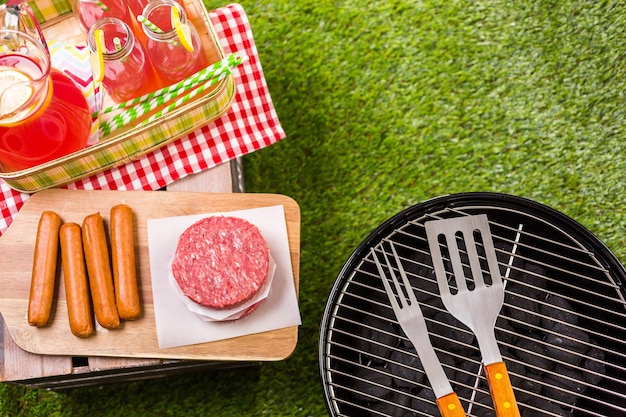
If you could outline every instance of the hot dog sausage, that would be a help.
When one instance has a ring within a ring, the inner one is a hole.
[[[59,240],[59,231],[61,224],[61,219],[57,214],[51,211],[44,211],[41,216],[39,221],[34,254],[28,310],[28,320],[29,324],[38,327],[43,326],[49,321],[55,288]]]
[[[115,298],[113,280],[111,271],[109,255],[103,219],[99,213],[87,216],[83,221],[82,230],[83,244],[87,269],[94,309],[97,321],[102,326],[110,329],[119,328],[120,321],[115,302]]]
[[[127,205],[121,204],[112,207],[110,215],[111,243],[112,261],[115,293],[118,312],[121,319],[129,320],[133,320],[139,317],[141,312],[136,273],[134,240],[133,225],[133,216],[132,209]]]
[[[73,334],[79,337],[88,337],[94,330],[92,311],[89,290],[89,285],[86,273],[80,225],[73,223],[66,223],[61,226],[59,234],[67,305],[70,328]]]

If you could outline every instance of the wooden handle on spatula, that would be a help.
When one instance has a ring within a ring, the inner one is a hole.
[[[520,414],[515,397],[506,366],[503,362],[496,362],[485,366],[485,370],[486,376],[490,389],[495,411],[497,417],[520,417]]]
[[[466,417],[466,415],[456,393],[452,392],[437,399],[437,405],[442,417]]]

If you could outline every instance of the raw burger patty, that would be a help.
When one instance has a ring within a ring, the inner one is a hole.
[[[184,231],[179,240],[172,265],[172,273],[183,293],[192,300],[209,308],[220,309],[235,307],[251,298],[260,288],[267,277],[269,265],[269,252],[267,244],[257,227],[243,219],[233,217],[215,216],[200,220]]]

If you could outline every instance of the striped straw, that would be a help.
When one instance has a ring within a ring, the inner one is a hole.
[[[114,37],[113,41],[115,52],[119,52],[122,48],[120,39],[118,38],[120,37]]]
[[[136,98],[102,109],[101,114],[105,114],[134,105],[138,103],[144,102],[157,96],[169,93],[169,92],[182,89],[187,90],[213,77],[217,76],[223,71],[237,66],[246,61],[248,57],[244,55],[240,56],[236,54],[231,54],[223,59],[203,69],[183,80],[174,84]],[[93,118],[98,117],[98,114],[94,113]]]
[[[221,74],[216,78],[211,80],[186,94],[148,118],[140,124],[143,125],[150,123],[169,112],[177,108],[197,95],[201,93],[207,89],[207,88],[225,78],[230,72],[230,70]]]
[[[126,125],[163,105],[167,102],[177,97],[184,92],[184,89],[155,97],[147,102],[141,103],[115,116],[111,119],[101,123],[100,130],[103,136],[105,136],[118,129]],[[222,73],[217,77],[210,80],[200,86],[186,95],[187,99],[182,101],[180,99],[168,106],[168,112],[177,106],[183,103],[208,87],[216,83],[229,74],[230,70]],[[152,117],[150,120],[154,120]]]
[[[241,57],[233,61],[233,65],[220,64],[224,62],[228,63],[228,58],[224,58],[223,60],[205,69],[209,70],[200,77],[195,74],[184,81],[132,100],[127,103],[140,103],[131,107],[100,124],[100,131],[103,136],[107,136],[112,132],[132,122],[138,118],[150,112],[155,110],[160,106],[184,93],[191,88],[196,88],[158,112],[142,123],[148,123],[165,114],[171,111],[224,78],[231,73],[232,68],[245,60]],[[116,108],[121,105],[126,103],[120,103]],[[110,109],[105,109],[104,114]]]
[[[142,15],[138,15],[137,18],[138,22],[146,26],[147,28],[156,33],[164,33],[164,31],[146,18]]]
[[[109,9],[102,1],[98,0],[81,0],[84,2],[88,3],[92,3],[94,4],[102,10],[106,12],[107,11],[109,11]]]
[[[102,1],[97,0],[93,2],[102,10],[106,12],[110,10]]]

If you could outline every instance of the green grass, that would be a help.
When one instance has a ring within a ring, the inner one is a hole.
[[[53,393],[0,384],[0,414],[10,416],[324,416],[326,411],[318,375],[317,357],[319,325],[327,297],[336,277],[351,252],[380,223],[409,206],[445,194],[470,191],[502,192],[530,198],[567,214],[591,230],[622,259],[626,259],[625,163],[626,79],[626,6],[620,2],[571,0],[551,1],[364,1],[241,0],[251,23],[270,90],[287,139],[244,158],[247,192],[283,193],[297,200],[302,210],[300,303],[303,320],[295,353],[286,361],[264,364],[261,368],[185,376]],[[209,9],[225,4],[207,0]]]

